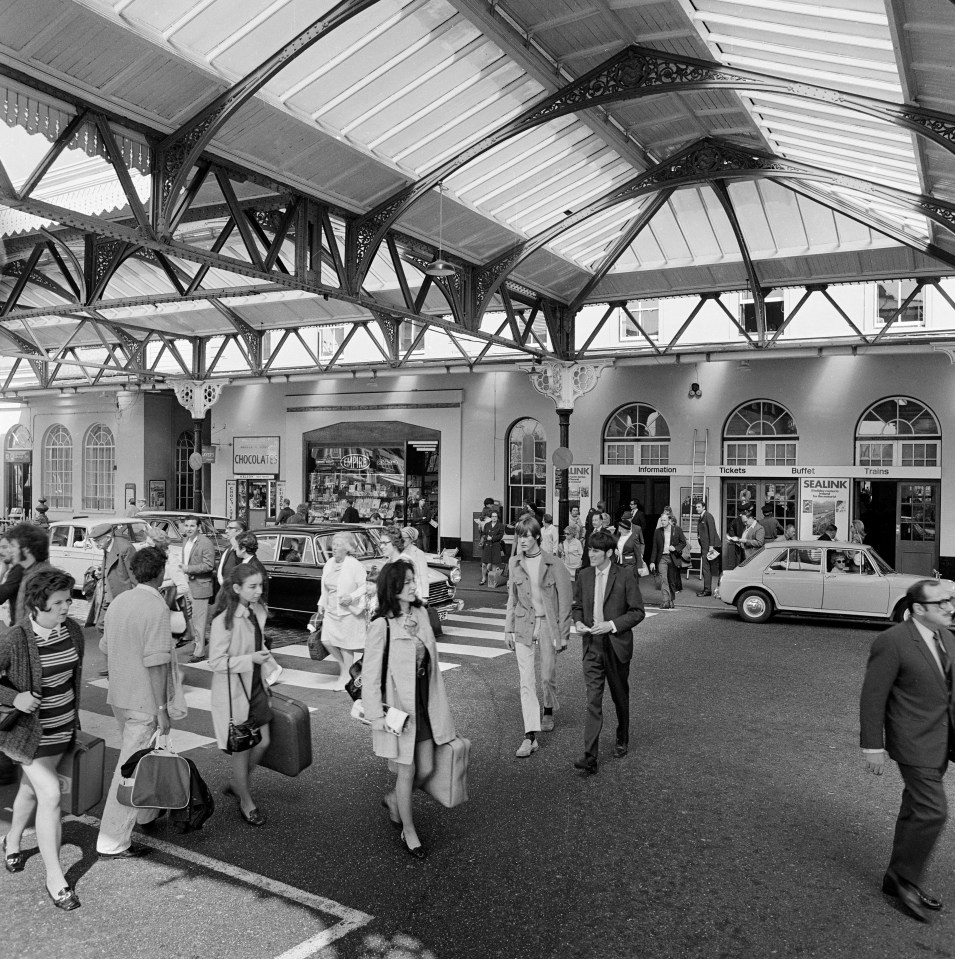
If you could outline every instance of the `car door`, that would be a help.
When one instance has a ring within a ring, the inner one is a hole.
[[[815,611],[821,608],[823,597],[823,580],[820,549],[805,549],[789,548],[778,550],[778,555],[769,561],[763,572],[763,584],[775,598],[777,607],[782,609],[805,610]]]
[[[878,573],[864,549],[838,548],[825,551],[834,557],[843,556],[847,560],[844,564],[828,563],[824,581],[823,608],[827,612],[866,616],[887,616],[889,611],[889,597],[890,589],[888,581]]]

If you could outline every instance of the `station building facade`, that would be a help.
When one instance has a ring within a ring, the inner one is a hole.
[[[853,518],[864,521],[868,541],[896,568],[922,573],[955,572],[955,494],[944,478],[955,473],[955,442],[949,425],[955,420],[955,371],[948,355],[923,347],[909,351],[652,365],[627,361],[603,370],[594,389],[578,400],[571,418],[572,497],[584,510],[600,498],[618,515],[635,497],[652,519],[668,504],[679,514],[691,513],[690,490],[701,483],[722,529],[742,504],[765,507],[804,537],[816,537],[830,521],[844,537]],[[227,386],[205,419],[203,445],[215,460],[201,467],[205,509],[222,515],[248,514],[254,526],[270,522],[284,497],[309,504],[314,518],[337,519],[350,498],[364,518],[377,511],[386,521],[405,521],[410,505],[423,496],[434,509],[441,544],[471,547],[474,513],[489,496],[502,503],[506,520],[511,523],[526,500],[556,515],[557,475],[551,458],[560,441],[554,402],[536,391],[525,371],[501,370],[488,372],[374,375]],[[7,450],[32,438],[32,495],[46,497],[51,518],[91,512],[123,512],[129,491],[158,507],[190,509],[197,471],[189,465],[193,431],[189,415],[165,390],[33,398],[6,432]],[[15,498],[13,465],[8,461],[5,478],[8,507]]]

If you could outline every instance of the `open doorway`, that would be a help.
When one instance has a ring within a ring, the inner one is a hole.
[[[665,506],[670,505],[674,507],[675,514],[679,515],[678,504],[671,503],[671,486],[669,477],[606,477],[602,479],[601,497],[606,503],[608,512],[615,522],[627,511],[632,500],[636,500],[641,504],[647,520],[647,531],[645,557],[649,555],[652,548],[652,535],[659,517]]]
[[[886,481],[856,481],[855,515],[864,523],[866,534],[865,542],[870,545],[899,572],[930,577],[938,564],[938,545],[937,541],[939,486],[936,482]]]

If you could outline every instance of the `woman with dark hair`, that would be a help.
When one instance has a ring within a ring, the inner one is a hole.
[[[481,540],[482,551],[481,556],[481,578],[480,585],[486,585],[488,573],[495,567],[502,565],[504,561],[503,544],[505,533],[505,526],[501,523],[498,511],[494,509],[491,513],[487,524],[483,530]]]
[[[38,572],[24,588],[24,598],[31,615],[27,623],[10,628],[0,638],[0,704],[14,707],[21,715],[11,729],[0,732],[0,750],[22,767],[21,785],[14,801],[10,828],[2,842],[4,865],[8,873],[22,872],[27,858],[21,851],[22,834],[35,811],[37,841],[46,871],[46,889],[56,908],[70,912],[81,905],[74,890],[68,885],[59,858],[61,840],[60,787],[56,769],[64,753],[72,744],[78,723],[80,681],[84,647],[82,629],[68,616],[74,579],[62,570],[51,569]]]
[[[378,609],[368,631],[362,673],[363,701],[366,719],[371,723],[373,748],[376,755],[390,760],[397,772],[395,787],[382,799],[393,825],[401,830],[401,844],[414,858],[423,859],[426,853],[414,825],[412,807],[412,790],[431,774],[434,764],[434,746],[450,742],[456,735],[438,659],[437,648],[426,611],[415,597],[415,570],[407,561],[399,560],[385,566],[379,574],[377,591]],[[396,736],[386,728],[385,704],[409,714],[409,721],[404,730]]]
[[[262,590],[261,603],[267,606],[268,602],[269,582],[269,576],[264,566],[257,557],[258,539],[254,533],[248,532],[241,532],[235,539],[235,544],[234,548],[238,563],[245,563],[259,572],[262,578]]]
[[[230,721],[237,725],[247,722],[258,729],[261,739],[252,749],[232,753],[232,778],[222,793],[237,800],[241,817],[250,825],[263,826],[266,820],[250,795],[249,780],[252,772],[268,748],[270,740],[269,725],[272,717],[268,689],[262,678],[262,667],[272,659],[263,639],[267,610],[260,602],[262,591],[262,575],[247,562],[234,567],[218,595],[211,628],[209,648],[209,665],[213,672],[211,699],[213,724],[219,748],[226,752]]]

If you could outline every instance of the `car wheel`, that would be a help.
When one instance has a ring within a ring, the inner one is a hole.
[[[907,612],[908,610],[906,601],[902,600],[897,605],[892,615],[893,622],[897,623],[901,623],[905,621]]]
[[[737,598],[736,605],[740,618],[747,622],[754,623],[764,623],[772,616],[775,610],[771,599],[764,592],[757,590],[747,590]]]

